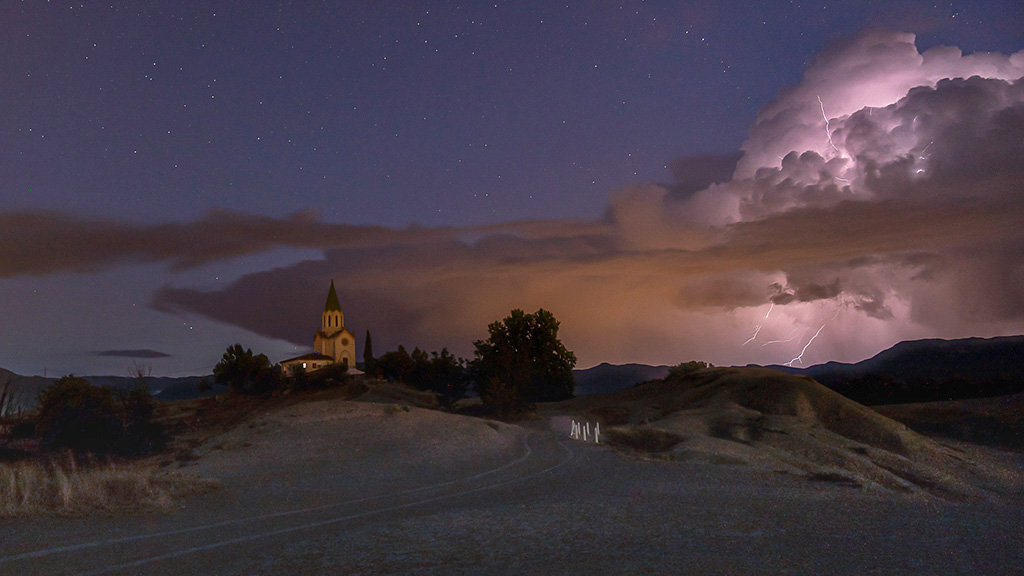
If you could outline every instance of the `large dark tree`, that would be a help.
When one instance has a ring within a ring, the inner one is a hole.
[[[575,385],[573,371],[576,361],[575,355],[566,349],[558,338],[559,323],[551,312],[541,309],[533,314],[527,314],[518,308],[502,321],[488,325],[489,339],[475,342],[475,358],[472,367],[477,389],[485,403],[507,410],[521,408],[530,403],[563,400],[573,397]]]

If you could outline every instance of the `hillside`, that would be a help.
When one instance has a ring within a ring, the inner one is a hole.
[[[1019,451],[1024,449],[1024,393],[1009,395],[938,402],[912,403],[873,406],[877,412],[905,424],[918,432]]]
[[[21,376],[0,367],[0,391],[6,390],[7,396],[10,400],[6,403],[10,411],[29,410],[36,406],[38,394],[51,383],[52,379],[36,376]]]
[[[146,385],[157,400],[168,401],[184,400],[212,396],[228,391],[226,386],[214,384],[206,391],[199,391],[199,383],[204,377],[190,376],[186,377],[146,377]],[[0,390],[6,389],[13,400],[11,404],[15,409],[30,410],[36,407],[39,393],[56,379],[38,376],[22,376],[0,367]],[[95,386],[108,386],[118,389],[129,389],[138,386],[138,379],[131,377],[105,376],[82,376]],[[212,377],[205,378],[212,381]]]
[[[808,377],[792,375],[763,367],[704,369],[681,378],[667,378],[606,395],[581,397],[552,407],[553,411],[576,412],[583,419],[600,422],[609,439],[629,448],[637,442],[654,442],[665,458],[754,465],[844,485],[938,495],[953,498],[1001,493],[1009,481],[997,470],[988,470],[967,459],[964,454],[931,440],[886,417],[823,386]]]
[[[646,381],[663,378],[667,375],[669,366],[654,366],[633,363],[620,365],[603,363],[588,369],[574,370],[574,375],[576,382],[576,395],[604,394],[611,393]]]
[[[793,374],[810,376],[822,384],[854,400],[869,405],[938,401],[989,397],[1024,392],[1024,336],[948,340],[932,339],[902,342],[869,359],[853,364],[831,362],[802,369],[784,366],[770,366],[775,369]]]

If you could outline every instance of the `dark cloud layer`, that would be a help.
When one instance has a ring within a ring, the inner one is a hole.
[[[147,358],[151,359],[156,358],[167,358],[172,356],[170,355],[159,351],[148,349],[131,349],[129,350],[108,350],[96,352],[95,355],[105,357]]]

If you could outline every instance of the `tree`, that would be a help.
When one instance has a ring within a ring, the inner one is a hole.
[[[475,359],[472,366],[473,376],[478,390],[485,404],[491,404],[504,411],[523,409],[528,403],[564,400],[573,397],[575,382],[572,371],[577,361],[575,355],[566,349],[557,336],[559,324],[551,312],[541,309],[532,315],[516,308],[506,319],[488,325],[489,339],[475,342]]]
[[[262,354],[254,355],[251,349],[243,349],[241,345],[237,343],[228,347],[219,363],[214,367],[213,372],[216,383],[229,385],[233,391],[254,394],[270,392],[280,387],[284,381],[279,366],[272,366],[266,355]]]
[[[40,393],[36,430],[45,449],[67,448],[79,453],[137,455],[148,453],[162,449],[166,441],[164,428],[152,420],[155,408],[150,392],[142,387],[123,392],[107,387],[96,387],[84,379],[67,374]]]
[[[430,389],[438,394],[440,404],[447,409],[453,408],[458,400],[465,396],[467,387],[465,361],[453,355],[444,347],[440,354],[432,351],[432,358],[430,362],[430,378],[429,383]]]
[[[363,355],[364,363],[364,369],[366,373],[372,376],[375,372],[375,359],[373,355],[372,342],[370,332],[368,329],[366,332]]]
[[[405,382],[414,370],[415,364],[403,345],[399,345],[397,351],[387,352],[377,359],[377,366],[383,377],[390,381],[401,381]]]
[[[457,401],[466,395],[466,376],[465,361],[453,355],[444,347],[440,354],[436,351],[429,354],[416,347],[411,355],[412,369],[404,381],[415,388],[436,393],[439,401],[444,408],[452,408]]]

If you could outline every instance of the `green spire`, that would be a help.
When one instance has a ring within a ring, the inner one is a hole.
[[[339,300],[335,288],[334,283],[332,279],[327,300],[325,307],[325,311],[341,311]]]

